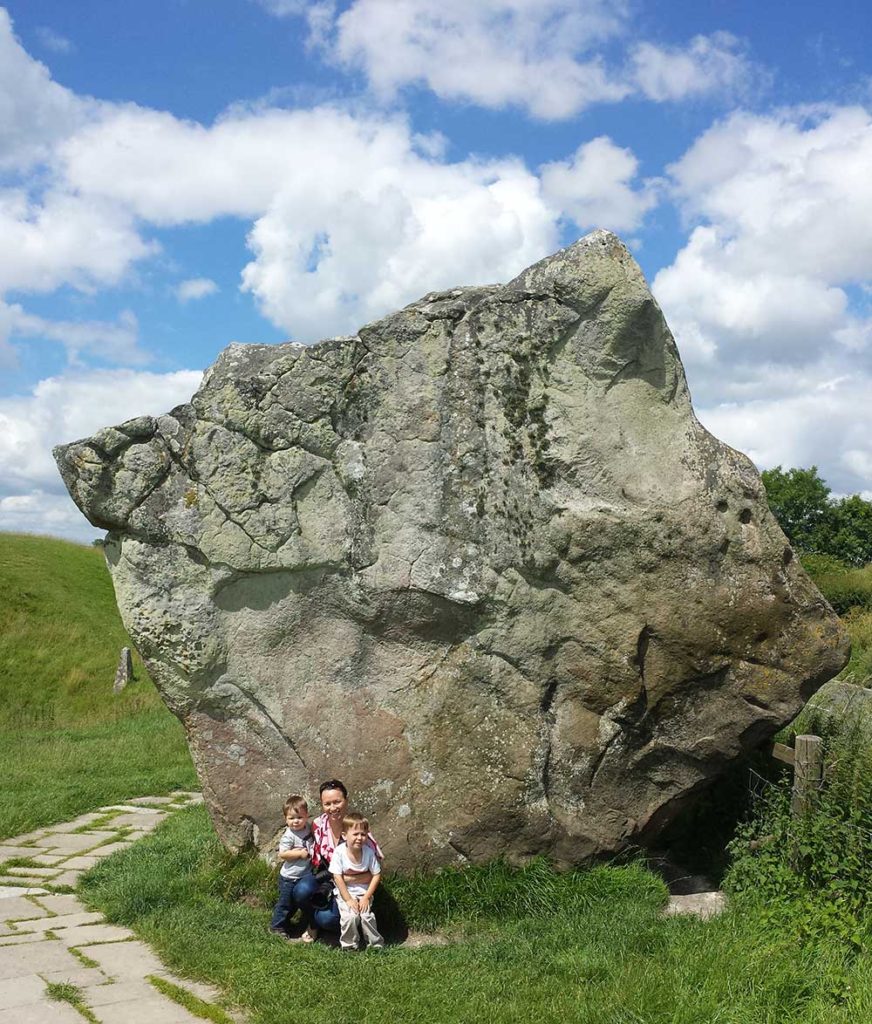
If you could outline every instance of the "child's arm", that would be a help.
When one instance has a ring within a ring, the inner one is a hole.
[[[366,892],[356,898],[359,905],[361,913],[369,909],[369,905],[373,903],[373,893],[379,888],[379,884],[382,880],[382,872],[378,871],[373,877],[373,881],[366,887]]]
[[[310,855],[308,850],[304,847],[299,848],[292,848],[284,850],[280,850],[278,854],[278,859],[284,861],[304,859],[308,859]]]
[[[333,877],[337,888],[343,901],[354,911],[360,911],[361,907],[357,899],[351,896],[344,879],[342,873],[334,873]]]

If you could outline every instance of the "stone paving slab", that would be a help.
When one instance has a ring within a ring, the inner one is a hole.
[[[87,910],[77,896],[69,894],[62,894],[60,895],[44,895],[37,897],[39,905],[44,908],[50,913],[58,915],[74,914]]]
[[[116,839],[117,833],[103,830],[84,833],[49,833],[43,838],[37,841],[35,845],[46,850],[50,849],[70,854],[81,853],[97,846],[102,843]]]
[[[40,1002],[45,994],[46,983],[36,974],[0,981],[0,1011]]]
[[[0,874],[0,884],[7,886],[19,885],[24,890],[29,890],[31,887],[46,884],[47,878],[25,874],[10,874]],[[52,882],[55,882],[53,877]]]
[[[136,807],[153,805],[158,807],[173,803],[174,798],[170,796],[145,796],[147,797],[136,798],[128,803],[128,806],[136,806]]]
[[[46,1000],[46,1001],[28,1006],[18,1007],[0,1012],[0,1024],[83,1024],[83,1018],[69,1003]]]
[[[110,843],[96,848],[88,853],[88,857],[103,858],[111,855],[120,850],[128,848],[133,843],[123,840]]]
[[[87,950],[87,956],[96,962],[102,971],[115,978],[127,980],[143,979],[150,974],[165,974],[165,967],[148,945],[140,940],[91,946]]]
[[[103,983],[85,988],[82,993],[83,999],[90,1007],[94,1008],[119,1003],[143,999],[151,999],[156,995],[156,990],[147,980],[124,980],[109,984]]]
[[[202,1024],[202,1018],[196,1017],[183,1007],[152,989],[153,995],[147,999],[139,999],[102,1006],[99,1010],[98,1018],[102,1024]]]
[[[90,854],[84,855],[77,855],[63,862],[63,868],[66,870],[85,870],[89,869],[100,862],[101,858]]]
[[[726,898],[724,893],[719,891],[713,891],[682,895],[672,895],[664,911],[664,916],[674,916],[689,915],[696,916],[704,920],[719,915],[726,907]]]
[[[8,946],[16,946],[45,941],[44,933],[24,932],[0,936],[0,947],[4,948]]]
[[[75,888],[78,884],[79,878],[82,872],[74,870],[70,870],[63,873],[52,880],[52,885],[58,887],[66,887]]]
[[[14,876],[22,875],[37,878],[49,879],[55,877],[59,872],[57,869],[48,867],[34,866],[22,867],[14,866],[6,869],[8,874]]]
[[[36,853],[41,852],[33,848],[16,845],[0,845],[0,862],[6,861],[10,859],[17,858],[29,857]]]
[[[65,858],[65,854],[54,854],[36,853],[29,858],[33,863],[46,866],[52,866],[62,862]]]
[[[42,830],[43,834],[47,831],[54,833],[69,833],[97,821],[105,816],[101,811],[94,811],[82,814],[68,822],[63,823],[51,826],[46,830]]]
[[[12,897],[0,900],[0,921],[14,921],[46,917],[48,911],[36,905],[30,900],[24,897]]]
[[[47,982],[72,984],[84,988],[107,984],[110,980],[99,969],[86,967],[77,961],[78,967],[66,970],[42,972],[40,976]]]
[[[121,828],[152,829],[167,817],[167,813],[153,809],[142,808],[137,813],[126,813],[113,820],[112,825]]]
[[[0,900],[11,898],[16,898],[28,895],[37,895],[46,893],[48,891],[42,887],[12,886],[8,886],[0,884]],[[0,906],[5,906],[5,904],[0,904]]]
[[[82,911],[69,914],[53,916],[30,921],[23,921],[18,924],[18,928],[22,931],[37,931],[56,930],[98,923],[104,919],[101,913]]]
[[[44,938],[25,947],[12,945],[0,947],[0,980],[30,975],[34,973],[42,974],[49,971],[58,971],[81,968],[82,964],[61,942],[47,941]]]
[[[89,946],[96,943],[109,943],[122,942],[135,937],[133,932],[125,927],[100,923],[66,928],[57,932],[57,938],[67,946],[74,947]],[[90,949],[87,955],[91,956]]]

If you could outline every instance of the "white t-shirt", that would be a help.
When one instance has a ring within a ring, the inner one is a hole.
[[[281,861],[280,875],[285,878],[299,878],[311,871],[311,857],[313,846],[313,839],[311,829],[307,826],[303,832],[286,828],[279,841],[279,853],[294,849],[307,849],[309,857]]]
[[[335,848],[329,867],[330,874],[345,876],[345,882],[351,896],[357,897],[365,894],[370,882],[355,882],[352,877],[356,874],[362,874],[368,872],[374,875],[381,872],[381,866],[375,851],[371,845],[365,844],[360,855],[360,861],[355,861],[345,842]],[[335,887],[334,893],[340,897],[339,889]]]

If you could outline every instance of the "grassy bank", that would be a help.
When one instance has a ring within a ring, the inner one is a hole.
[[[197,783],[180,724],[166,711],[142,664],[135,660],[135,681],[119,696],[112,695],[112,684],[120,648],[130,644],[117,611],[109,575],[100,549],[48,538],[0,533],[0,779],[0,838],[74,816],[101,804],[145,793],[161,793]]]
[[[325,946],[287,946],[265,933],[273,885],[260,863],[226,860],[201,809],[180,814],[150,838],[85,877],[85,897],[119,923],[135,927],[176,971],[221,985],[230,999],[248,1010],[252,1024],[333,1023],[351,1018],[369,1024],[380,1022],[508,1022],[561,1020],[577,1024],[851,1024],[872,1019],[872,957],[838,934],[802,935],[786,912],[766,919],[737,899],[736,908],[712,922],[660,917],[665,895],[662,883],[639,866],[605,867],[560,877],[540,863],[517,873],[500,866],[427,880],[393,882],[392,894],[411,926],[437,926],[452,939],[447,945],[395,946],[381,953],[347,954]]]

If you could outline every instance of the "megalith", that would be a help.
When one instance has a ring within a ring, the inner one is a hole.
[[[228,848],[267,847],[281,823],[282,799],[294,790],[316,797],[319,780],[339,776],[349,785],[353,805],[368,814],[393,870],[545,855],[564,866],[650,838],[698,791],[794,716],[812,692],[843,667],[848,644],[837,618],[808,579],[767,507],[761,479],[749,459],[709,435],[694,416],[679,353],[639,268],[617,237],[598,230],[501,285],[436,292],[350,335],[314,344],[232,345],[222,353],[189,403],[157,418],[139,417],[55,450],[65,485],[90,522],[109,531],[105,548],[123,619],[167,705],[183,722],[217,832]]]

